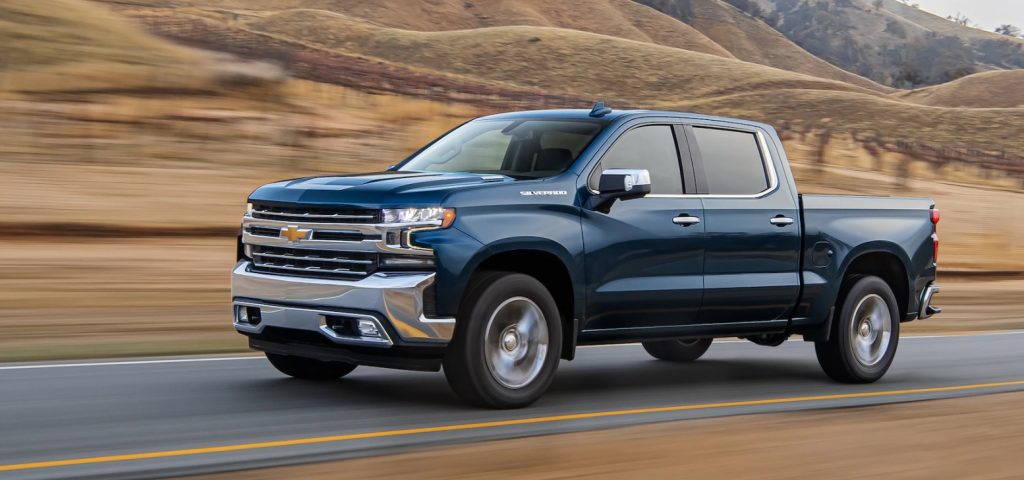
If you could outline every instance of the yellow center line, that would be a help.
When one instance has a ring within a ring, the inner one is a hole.
[[[1024,386],[1024,380],[991,383],[852,393],[724,402],[656,407],[591,412],[436,426],[293,439],[174,450],[169,450],[44,461],[28,463],[0,465],[0,472],[149,459],[208,454],[258,449],[338,442],[366,439],[479,429],[611,417],[734,407],[754,406],[834,400],[962,391],[1014,386]]]

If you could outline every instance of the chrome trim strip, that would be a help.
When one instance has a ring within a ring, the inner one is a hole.
[[[336,343],[368,346],[389,347],[393,345],[392,339],[378,319],[370,315],[355,313],[277,305],[262,302],[240,301],[234,301],[235,313],[234,325],[237,330],[259,334],[268,326],[305,330],[311,330],[311,321],[315,319],[315,329]],[[373,322],[382,336],[381,338],[347,336],[338,334],[324,324],[326,316],[340,316],[356,318]],[[260,308],[261,322],[256,325],[238,322],[237,307],[255,307]]]
[[[232,298],[238,301],[254,301],[276,304],[294,305],[299,308],[326,310],[375,312],[383,322],[389,323],[402,341],[429,343],[447,343],[454,333],[456,320],[452,318],[427,318],[423,313],[424,293],[435,281],[435,274],[426,272],[397,273],[393,272],[377,272],[371,275],[355,279],[330,279],[299,276],[285,276],[248,270],[252,262],[244,260],[237,263],[232,273]]]
[[[418,247],[404,247],[387,244],[387,236],[390,231],[400,235],[404,231],[426,230],[440,227],[441,221],[382,224],[345,224],[340,229],[337,223],[300,223],[277,220],[259,219],[246,214],[243,218],[242,240],[244,244],[299,249],[314,249],[336,251],[371,252],[429,256],[434,254],[432,250]],[[359,241],[347,240],[322,240],[313,238],[292,242],[285,238],[251,234],[250,227],[261,227],[279,230],[291,226],[312,230],[311,237],[319,232],[331,232],[342,231],[346,233],[360,233],[370,238]]]
[[[254,265],[258,268],[265,269],[276,269],[289,271],[306,272],[304,273],[313,272],[342,273],[364,274],[362,272],[343,268],[331,269],[327,269],[316,267],[298,267],[283,265],[261,263]]]
[[[312,214],[306,213],[300,214],[277,212],[255,209],[251,212],[254,214],[287,217],[301,219],[373,219],[374,215],[353,215],[331,214]],[[265,219],[259,218],[259,220],[265,220]]]
[[[769,184],[767,189],[759,193],[736,195],[712,194],[647,194],[643,198],[707,198],[730,199],[754,199],[766,196],[778,190],[780,184],[775,164],[764,135],[760,130],[750,130],[735,128],[729,128],[718,125],[694,123],[684,123],[693,127],[714,128],[755,134],[762,156],[762,162],[765,166],[769,177]],[[593,172],[593,168],[582,177],[587,179],[586,184],[588,192],[595,195],[600,193],[591,188],[588,181]],[[595,168],[601,161],[594,163]]]
[[[320,261],[340,263],[359,264],[366,265],[374,263],[369,260],[360,260],[336,258],[310,256],[284,255],[253,252],[253,256],[257,256],[280,259],[293,260]]]
[[[932,315],[928,313],[928,307],[930,306],[933,295],[939,293],[941,289],[940,289],[939,285],[931,284],[923,292],[919,307],[918,319],[926,319],[931,317]]]

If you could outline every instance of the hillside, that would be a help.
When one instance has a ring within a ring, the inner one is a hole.
[[[139,0],[131,3],[158,9],[189,7],[200,8],[206,11],[227,10],[245,15],[258,15],[295,9],[313,9],[343,14],[376,25],[414,31],[432,31],[463,30],[501,26],[534,26],[572,29],[672,47],[731,58],[732,54],[690,26],[628,0],[579,0],[549,1],[542,0],[490,1],[435,0],[431,1],[383,0],[369,2],[357,0],[174,0]],[[110,2],[122,8],[129,8],[117,2]]]
[[[72,0],[52,0],[45,5],[35,0],[4,0],[0,5],[0,64],[1,70],[19,70],[88,60],[144,66],[161,66],[186,64],[196,60],[196,55],[181,48],[152,37],[99,5]]]
[[[970,75],[948,83],[911,91],[900,95],[903,99],[925,105],[948,107],[991,108],[1024,107],[1024,70],[1014,70],[1010,71],[991,71]]]
[[[726,0],[755,17],[760,18],[807,51],[845,70],[859,74],[884,84],[902,88],[909,88],[944,83],[969,74],[987,70],[1024,68],[1024,40],[1009,37],[964,26],[893,0],[814,0],[808,1],[786,0]]]
[[[811,54],[762,21],[747,14],[722,0],[636,0],[641,3],[673,17],[693,27],[724,48],[741,60],[814,76],[841,81],[868,88],[884,90],[882,86],[861,76],[846,71]]]
[[[852,85],[789,72],[731,59],[652,44],[573,30],[542,27],[496,27],[440,32],[419,32],[375,26],[344,15],[320,10],[290,10],[246,22],[248,28],[274,36],[288,38],[327,49],[381,59],[392,63],[457,74],[493,82],[515,85],[584,98],[610,98],[636,102],[669,101],[779,88],[826,90],[863,90]]]

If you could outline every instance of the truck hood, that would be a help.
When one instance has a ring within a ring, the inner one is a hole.
[[[462,173],[443,173],[387,171],[363,174],[309,177],[277,182],[260,187],[250,195],[250,200],[289,203],[327,204],[337,206],[350,206],[371,207],[430,205],[439,204],[447,194],[453,191],[488,184],[497,184],[514,181],[510,178],[497,175]]]

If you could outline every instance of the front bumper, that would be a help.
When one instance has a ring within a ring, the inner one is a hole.
[[[232,294],[234,309],[234,326],[239,332],[251,335],[261,335],[268,327],[315,332],[333,344],[378,347],[386,348],[395,345],[445,345],[452,337],[455,327],[455,318],[428,318],[424,313],[424,296],[434,282],[434,273],[412,273],[378,272],[365,278],[351,281],[322,279],[265,274],[250,271],[251,262],[243,260],[237,263],[232,274]],[[330,325],[340,320],[356,322],[363,321],[376,325],[379,334],[375,336],[363,336],[357,330],[339,331]],[[259,321],[247,321],[240,312],[248,312],[247,308],[259,310]]]

